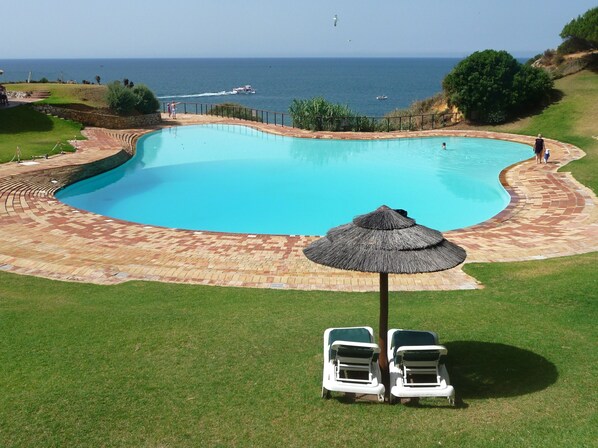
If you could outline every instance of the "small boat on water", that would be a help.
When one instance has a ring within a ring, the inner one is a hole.
[[[389,98],[385,95],[379,95],[381,96],[377,96],[376,99],[379,100],[385,100]]]
[[[255,89],[253,89],[251,85],[247,85],[243,86],[234,88],[233,89],[232,91],[237,94],[254,94],[256,93]]]

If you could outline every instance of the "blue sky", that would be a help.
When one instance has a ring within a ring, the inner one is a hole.
[[[558,46],[561,41],[559,34],[565,24],[596,5],[596,0],[297,0],[127,0],[105,0],[96,2],[81,0],[12,0],[3,3],[0,33],[0,59],[23,58],[182,57],[338,57],[465,56],[475,51],[487,49],[505,50],[516,56],[530,56]],[[333,16],[338,15],[338,25],[333,27]]]

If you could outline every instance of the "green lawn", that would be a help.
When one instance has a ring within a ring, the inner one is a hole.
[[[6,87],[9,91],[46,91],[50,92],[50,96],[42,101],[43,103],[54,104],[82,104],[91,107],[98,107],[103,108],[108,106],[105,98],[108,88],[104,85],[65,84],[55,83],[18,83],[16,84],[7,84]]]
[[[18,145],[21,150],[21,158],[25,160],[47,154],[54,155],[63,151],[70,152],[75,150],[66,140],[84,139],[80,132],[82,128],[81,124],[45,115],[35,111],[28,106],[23,106],[14,108],[0,110],[0,164],[13,160]],[[106,86],[73,84],[43,83],[33,83],[31,84],[6,84],[8,91],[49,91],[51,96],[40,102],[57,105],[75,104],[81,107],[107,107],[105,99]]]
[[[500,447],[593,446],[598,437],[598,394],[595,385],[598,353],[595,349],[598,288],[596,270],[598,255],[594,254],[527,263],[469,265],[466,270],[484,283],[485,289],[473,291],[390,293],[390,326],[436,330],[449,350],[449,371],[463,406],[452,410],[444,400],[423,400],[420,407],[371,403],[353,403],[336,393],[331,400],[321,400],[322,334],[326,327],[365,324],[377,327],[378,298],[375,293],[360,294],[243,289],[133,282],[110,287],[58,282],[0,272],[0,335],[0,446],[150,446],[194,447],[201,446],[393,446]]]
[[[82,126],[78,123],[49,116],[35,111],[28,106],[21,106],[13,108],[0,110],[0,163],[10,162],[15,155],[17,146],[21,147],[21,160],[30,159],[34,156],[41,156],[47,154],[54,155],[63,151],[73,151],[74,149],[66,140],[83,139],[81,132]]]

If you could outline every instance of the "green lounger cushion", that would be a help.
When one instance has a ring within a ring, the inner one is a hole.
[[[436,350],[424,350],[426,351],[408,352],[404,353],[403,358],[406,361],[435,361],[440,359],[440,351]]]
[[[374,349],[366,347],[360,347],[342,346],[337,349],[338,356],[356,358],[362,358],[367,359],[371,358],[374,354]]]
[[[366,343],[372,343],[372,336],[366,328],[338,328],[330,331],[328,339],[328,345],[331,346],[336,340]],[[356,356],[358,352],[359,354],[357,357],[363,357],[364,355],[363,348],[351,348],[351,350],[356,350]],[[329,355],[331,360],[333,358],[337,355],[334,350],[330,349]],[[349,354],[343,353],[343,356],[352,356]],[[371,349],[364,349],[369,351],[371,354]],[[344,348],[344,350],[350,350],[347,348]]]
[[[407,330],[399,330],[394,332],[391,344],[395,351],[398,347],[405,346],[430,345],[437,345],[437,337],[434,333],[429,331]]]
[[[399,347],[403,346],[438,345],[438,339],[435,333],[430,331],[408,330],[399,330],[394,332],[391,345],[393,347],[393,356],[396,356],[396,352]],[[411,361],[430,361],[439,359],[440,355],[438,351],[432,350],[430,351],[415,352],[405,354],[404,359]],[[440,358],[440,362],[444,363],[444,356]]]

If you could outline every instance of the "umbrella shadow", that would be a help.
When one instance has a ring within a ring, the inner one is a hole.
[[[352,393],[346,392],[347,393],[340,392],[331,396],[331,399],[336,401],[342,404],[350,404],[373,405],[378,405],[379,403],[375,395],[359,394]]]
[[[444,344],[447,348],[449,357],[447,365],[452,383],[460,400],[483,398],[499,398],[519,396],[543,390],[555,383],[558,378],[556,366],[545,358],[528,350],[504,344],[472,341],[455,341]]]

